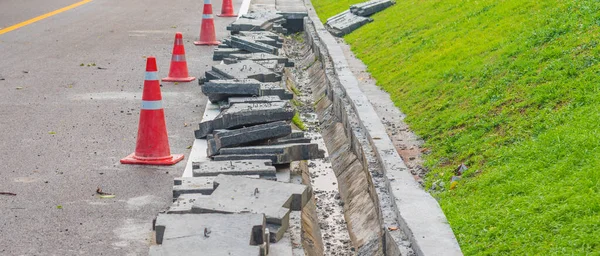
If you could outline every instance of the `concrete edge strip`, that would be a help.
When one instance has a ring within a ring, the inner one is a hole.
[[[371,104],[359,88],[359,83],[349,68],[348,63],[341,48],[335,39],[325,28],[319,19],[312,5],[309,0],[304,0],[310,19],[314,25],[319,39],[326,48],[325,51],[332,60],[335,72],[346,95],[360,119],[361,125],[367,132],[367,136],[385,172],[386,184],[394,199],[395,211],[402,229],[409,237],[414,251],[419,255],[463,255],[459,245],[446,218],[437,201],[428,193],[422,189],[409,172],[403,161],[397,152],[382,123]],[[374,141],[374,137],[382,138]]]

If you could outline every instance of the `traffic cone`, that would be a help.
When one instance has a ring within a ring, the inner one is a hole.
[[[232,0],[223,0],[221,14],[217,16],[224,17],[237,17],[237,14],[234,13],[234,10]]]
[[[183,42],[182,33],[176,32],[175,40],[172,54],[172,58],[170,66],[170,69],[168,77],[162,79],[162,81],[169,82],[189,82],[195,80],[195,77],[189,77],[187,64],[185,56],[185,51]]]
[[[212,9],[212,5],[210,0],[204,0],[203,17],[201,26],[200,37],[199,41],[194,42],[195,45],[219,45],[220,43],[216,38],[213,14]]]
[[[165,165],[172,165],[182,160],[184,155],[171,155],[170,150],[167,133],[159,81],[157,71],[157,66],[155,57],[148,57],[147,60],[142,102],[136,147],[135,152],[119,161],[123,164]]]

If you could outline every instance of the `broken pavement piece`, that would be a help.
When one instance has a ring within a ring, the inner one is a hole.
[[[216,161],[223,161],[238,160],[246,158],[249,159],[256,159],[259,157],[263,157],[259,159],[268,159],[272,160],[273,164],[287,164],[296,161],[324,158],[324,151],[319,149],[317,143],[299,143],[297,144],[289,144],[260,146],[240,147],[230,148],[222,148],[219,155],[212,157]]]
[[[266,216],[266,222],[271,224],[282,225],[280,232],[285,232],[289,225],[289,211],[300,211],[311,197],[311,192],[309,187],[304,185],[294,184],[263,180],[255,180],[237,176],[219,175],[215,180],[217,187],[210,197],[206,198],[201,198],[195,201],[192,210],[195,213],[239,213],[243,212],[256,213],[264,213]]]
[[[335,36],[340,37],[350,33],[355,30],[368,23],[372,21],[372,19],[356,15],[347,10],[328,19],[327,18],[326,26],[327,30]]]
[[[213,80],[206,82],[202,86],[202,92],[208,96],[209,100],[213,103],[226,100],[230,97],[258,96],[261,94],[261,83],[254,79],[230,79],[226,80]]]
[[[279,102],[283,101],[278,97],[280,96],[273,95],[268,95],[270,96],[247,97],[229,97],[227,103],[222,105],[220,109],[224,109],[228,108],[234,104],[243,103],[266,103]]]
[[[365,2],[353,5],[350,6],[350,11],[354,14],[360,16],[366,17],[371,16],[371,15],[381,11],[395,4],[395,2],[390,0],[374,0],[366,2]]]
[[[199,124],[199,129],[194,132],[197,139],[201,139],[204,138],[215,130],[222,129],[229,129],[255,125],[278,121],[290,121],[295,114],[295,111],[288,102],[275,102],[271,103],[235,104],[229,108],[223,111],[213,120],[203,122]]]
[[[214,190],[213,177],[188,177],[184,178],[178,178],[174,179],[173,194],[174,199],[178,198],[181,194],[202,194],[207,195],[211,194]]]
[[[193,169],[193,177],[217,176],[221,174],[230,175],[257,175],[264,179],[276,180],[276,169],[269,160],[242,160],[240,161],[233,161],[225,162],[227,161],[218,162],[214,161],[198,162],[192,163]]]
[[[212,67],[212,71],[218,74],[218,75],[227,79],[255,79],[261,82],[274,82],[281,81],[282,77],[281,75],[276,73],[261,65],[249,60],[243,60],[238,63],[230,64],[224,64],[216,65]]]
[[[158,245],[151,246],[149,255],[153,256],[164,255],[198,255],[199,251],[203,255],[237,255],[241,256],[252,255],[261,255],[261,246],[264,242],[266,221],[264,214],[246,214],[179,214],[175,215],[171,214],[159,214],[156,220],[155,228],[156,232],[156,241]]]
[[[225,148],[269,139],[274,139],[290,135],[292,131],[291,125],[284,121],[279,121],[233,130],[217,130],[213,133],[217,151],[223,148]]]

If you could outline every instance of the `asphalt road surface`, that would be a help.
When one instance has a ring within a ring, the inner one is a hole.
[[[175,31],[183,32],[190,74],[200,77],[212,64],[212,47],[192,45],[198,37],[202,14],[202,0],[94,0],[77,7],[0,35],[0,192],[13,192],[16,196],[0,195],[0,255],[146,255],[152,242],[151,223],[158,211],[170,205],[172,180],[183,173],[186,159],[172,167],[157,167],[122,165],[118,161],[134,151],[135,147],[146,56],[156,55],[161,77],[167,76]],[[188,154],[194,139],[193,132],[201,118],[206,101],[196,81],[189,83],[162,83],[163,100],[172,153]],[[0,29],[16,24],[75,3],[80,0],[0,0]],[[222,38],[228,34],[224,27],[236,18],[220,18],[215,16],[217,37]],[[112,199],[101,199],[94,193],[99,185],[104,191],[117,195]],[[220,12],[221,2],[213,0],[215,14]],[[239,10],[242,0],[234,0],[235,9]]]

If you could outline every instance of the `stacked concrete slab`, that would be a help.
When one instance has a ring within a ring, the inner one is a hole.
[[[360,4],[352,5],[349,10],[343,12],[329,18],[326,23],[326,29],[335,36],[341,37],[350,33],[368,23],[374,20],[368,17],[373,14],[379,12],[395,4],[395,2],[390,0],[372,0],[374,1],[365,2]]]

